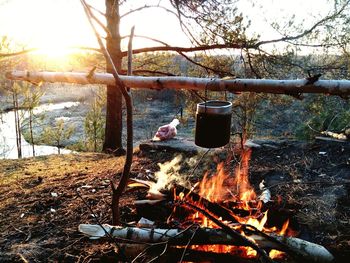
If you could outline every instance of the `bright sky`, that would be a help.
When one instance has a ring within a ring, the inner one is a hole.
[[[29,47],[35,47],[49,49],[59,51],[62,47],[73,46],[97,46],[95,38],[87,21],[79,0],[0,0],[0,35],[6,35],[18,42],[24,43]],[[268,25],[273,21],[279,21],[283,23],[295,13],[298,21],[302,22],[302,17],[307,19],[302,23],[309,26],[320,17],[319,14],[324,14],[327,9],[327,0],[245,0],[239,5],[244,15],[248,17],[253,23],[249,33],[256,33],[260,34],[262,39],[269,39],[280,36]],[[184,46],[190,45],[182,33],[175,17],[164,11],[157,9],[148,9],[145,11],[136,13],[136,15],[123,20],[121,30],[123,34],[128,34],[132,25],[135,25],[135,33],[141,35],[145,35],[157,38],[170,44]],[[90,0],[89,3],[103,11],[104,11],[104,1],[100,0]],[[142,0],[131,0],[133,6],[140,6],[154,2],[160,2],[153,0],[144,1]],[[134,46],[139,47],[147,43],[135,39]],[[167,0],[162,1],[165,5]],[[251,2],[255,3],[253,8]]]

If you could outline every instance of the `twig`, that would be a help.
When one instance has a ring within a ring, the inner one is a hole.
[[[23,262],[25,263],[29,263],[29,261],[20,253],[18,253],[18,255]]]
[[[190,176],[193,176],[194,174],[194,173],[198,167],[200,163],[203,159],[209,152],[211,149],[210,147],[200,158],[197,162],[195,166],[192,171],[191,170]]]
[[[181,257],[179,262],[182,263],[185,256],[185,254],[188,248],[196,233],[199,228],[199,226],[197,226],[195,230],[194,230],[192,235],[190,239],[189,239],[187,244],[186,245],[184,249]]]
[[[161,253],[146,263],[150,263],[153,262],[157,260],[163,255],[164,255],[168,248],[168,242],[166,242],[163,250]]]
[[[104,231],[108,237],[112,240],[113,240],[113,238],[110,234],[103,226],[103,225],[98,218],[97,214],[94,212],[92,208],[80,194],[77,190],[75,191],[77,195],[82,201],[87,208],[88,208],[90,212],[93,216],[96,222]]]

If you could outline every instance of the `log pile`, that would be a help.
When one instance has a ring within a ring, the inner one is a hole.
[[[186,246],[190,240],[191,245],[217,245],[219,244],[235,246],[245,246],[244,242],[228,234],[224,231],[220,229],[202,228],[174,229],[161,229],[153,228],[131,227],[119,227],[106,224],[101,225],[81,224],[78,231],[87,235],[92,239],[98,239],[109,235],[118,240],[128,241],[131,243],[145,244],[143,243],[153,244],[165,242],[170,246]],[[267,249],[274,249],[282,251],[291,251],[308,262],[331,262],[334,258],[324,247],[298,238],[273,235],[269,236],[277,241],[275,242],[265,237],[253,234],[249,237],[254,239],[260,248]]]
[[[199,248],[203,246],[215,246],[219,245],[227,247],[229,252],[216,253],[208,255],[220,258],[224,255],[233,257],[229,260],[237,260],[234,262],[255,262],[253,258],[245,257],[241,258],[238,254],[233,253],[232,247],[250,247],[257,251],[258,258],[266,262],[274,262],[268,255],[268,251],[275,250],[284,252],[295,262],[332,262],[333,258],[332,254],[322,246],[295,237],[276,234],[277,233],[265,233],[252,225],[240,223],[237,219],[238,215],[246,216],[246,212],[237,205],[230,203],[230,206],[237,207],[233,209],[228,209],[225,205],[207,200],[191,189],[174,184],[173,188],[159,192],[153,192],[149,191],[146,199],[135,201],[139,206],[145,208],[144,205],[157,207],[161,204],[169,204],[174,210],[174,207],[197,212],[202,214],[214,223],[217,227],[211,228],[199,226],[196,222],[190,222],[174,227],[174,223],[167,228],[159,228],[153,223],[143,222],[136,226],[125,227],[113,226],[106,224],[93,225],[91,224],[80,224],[79,231],[87,235],[92,239],[97,239],[108,237],[122,243],[138,244],[136,251],[129,255],[136,260],[142,254],[160,244],[162,244],[167,247],[169,253],[178,253],[178,249],[182,250],[182,259],[185,254],[198,255],[195,248]],[[131,179],[128,185],[133,188],[145,188],[149,190],[152,186],[152,182]],[[255,202],[251,201],[249,205],[253,208],[263,203],[258,200]],[[200,261],[207,259],[203,250],[200,254]],[[157,252],[161,255],[161,250]],[[176,198],[181,195],[180,199]]]

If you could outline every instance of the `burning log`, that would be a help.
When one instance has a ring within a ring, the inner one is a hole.
[[[229,221],[233,223],[237,223],[238,222],[236,218],[234,216],[233,211],[217,203],[212,202],[203,197],[196,193],[182,186],[176,185],[174,185],[177,196],[181,193],[183,193],[186,197],[191,199],[194,202],[200,202],[200,204],[212,213],[216,215],[219,219],[220,216],[223,220]],[[238,211],[236,209],[235,214],[240,214],[238,213],[242,210]]]
[[[256,259],[252,259],[244,258],[238,255],[234,255],[227,253],[217,253],[209,251],[202,251],[188,248],[186,249],[182,247],[174,247],[168,246],[166,252],[168,253],[164,253],[164,246],[167,244],[154,244],[150,246],[149,244],[135,244],[125,243],[120,245],[120,247],[123,251],[127,259],[130,259],[131,262],[146,262],[143,257],[154,257],[154,259],[160,259],[160,262],[174,263],[183,262],[224,262],[247,263],[255,263],[258,261]],[[148,263],[152,260],[147,260]],[[147,255],[144,254],[147,252]]]
[[[192,249],[180,247],[174,247],[168,246],[166,252],[168,253],[164,253],[164,247],[166,244],[153,245],[141,244],[129,244],[122,244],[121,248],[123,251],[125,256],[132,262],[151,262],[151,260],[145,261],[143,257],[154,257],[152,260],[158,259],[160,260],[155,262],[179,263],[177,262],[224,262],[247,263],[255,263],[258,261],[256,259],[252,259],[244,258],[238,255],[234,255],[227,253],[219,253],[208,251],[203,251]],[[147,255],[145,255],[145,251],[147,251]]]
[[[280,94],[296,95],[300,93],[322,93],[332,95],[337,95],[345,97],[350,94],[350,81],[344,80],[319,80],[311,84],[307,79],[291,80],[252,79],[231,79],[229,80],[209,78],[175,77],[151,77],[129,76],[121,76],[121,79],[126,86],[134,88],[161,89],[176,89],[199,90],[204,90],[238,92],[258,92]],[[6,78],[13,80],[20,80],[29,81],[34,83],[47,82],[60,82],[82,84],[99,84],[114,85],[115,81],[112,74],[100,73],[93,73],[92,75],[88,73],[66,72],[38,72],[18,71],[6,72]]]
[[[220,217],[224,220],[229,221],[233,223],[237,223],[238,222],[234,216],[233,211],[217,203],[212,202],[194,192],[187,188],[179,185],[174,185],[171,191],[166,191],[166,193],[154,192],[148,192],[148,198],[152,200],[139,200],[135,201],[135,205],[142,205],[147,204],[152,205],[156,204],[161,201],[167,199],[173,201],[173,196],[172,191],[175,191],[175,195],[176,193],[177,197],[180,193],[188,197],[194,202],[200,202],[202,206],[203,206],[207,209],[213,213],[218,217]],[[134,179],[129,179],[129,186],[134,187],[138,187],[142,185],[146,188],[151,188],[152,181],[150,182]],[[242,212],[241,210],[237,209],[236,213]]]
[[[181,229],[162,229],[127,227],[123,228],[106,224],[100,225],[81,224],[79,227],[80,232],[90,236],[90,239],[98,239],[109,235],[115,238],[135,243],[153,243],[166,242],[170,245],[179,246],[186,245],[191,239],[191,245],[209,245],[218,244],[234,246],[242,246],[246,245],[236,238],[228,234],[224,231],[220,229],[203,228],[189,229],[185,230]],[[272,238],[277,240],[283,244],[283,246],[280,245],[263,236],[253,234],[248,237],[253,239],[260,248],[267,249],[274,249],[284,251],[286,247],[297,254],[302,256],[305,261],[312,262],[330,262],[334,259],[332,255],[327,249],[320,245],[297,238],[293,237],[287,237],[275,235],[270,235]]]
[[[147,196],[149,200],[138,200],[134,202],[137,206],[148,205],[156,205],[160,202],[164,200],[174,201],[174,191],[176,196],[183,195],[188,199],[195,203],[197,203],[204,207],[207,210],[216,215],[217,218],[222,218],[222,220],[227,221],[234,223],[238,223],[237,216],[248,216],[252,212],[239,208],[238,203],[236,205],[232,203],[230,208],[218,203],[212,202],[202,196],[191,190],[185,187],[180,185],[174,184],[171,190],[163,190],[162,193],[158,192],[148,192]],[[129,187],[142,187],[149,189],[154,182],[140,180],[136,179],[129,179]],[[267,190],[264,190],[262,194],[264,200],[259,201],[252,203],[251,207],[256,207],[260,205],[259,202],[265,202],[263,201],[271,198],[263,196],[271,193]]]

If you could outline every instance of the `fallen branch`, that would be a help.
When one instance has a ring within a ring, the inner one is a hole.
[[[347,136],[345,134],[332,132],[330,131],[322,131],[321,134],[325,135],[338,140],[347,140]]]
[[[87,235],[92,239],[97,239],[106,236],[105,230],[114,237],[125,241],[127,240],[134,243],[152,243],[167,242],[171,245],[181,246],[182,245],[186,245],[189,239],[192,238],[191,245],[208,245],[217,244],[239,246],[243,246],[247,244],[239,240],[220,229],[200,228],[196,229],[196,232],[194,236],[192,230],[184,231],[181,229],[156,229],[129,227],[122,228],[105,224],[102,227],[98,225],[82,224],[79,227],[79,231]],[[270,236],[282,243],[297,254],[300,254],[304,257],[305,261],[316,262],[331,262],[333,258],[329,251],[322,246],[294,237],[286,237],[275,235]],[[274,249],[284,251],[283,246],[279,246],[278,243],[273,242],[259,235],[251,235],[250,238],[254,239],[258,246],[265,249]]]
[[[346,80],[319,80],[309,85],[307,79],[293,80],[252,79],[229,79],[227,80],[215,78],[170,77],[152,77],[130,76],[120,76],[121,81],[128,87],[147,89],[176,89],[199,90],[204,90],[236,92],[249,92],[268,93],[281,94],[320,93],[345,97],[350,94],[350,81]],[[18,71],[6,72],[7,79],[28,81],[36,83],[43,82],[60,82],[82,84],[96,84],[115,85],[115,80],[112,74],[102,73],[95,73],[88,78],[88,73],[64,72],[38,72]]]

